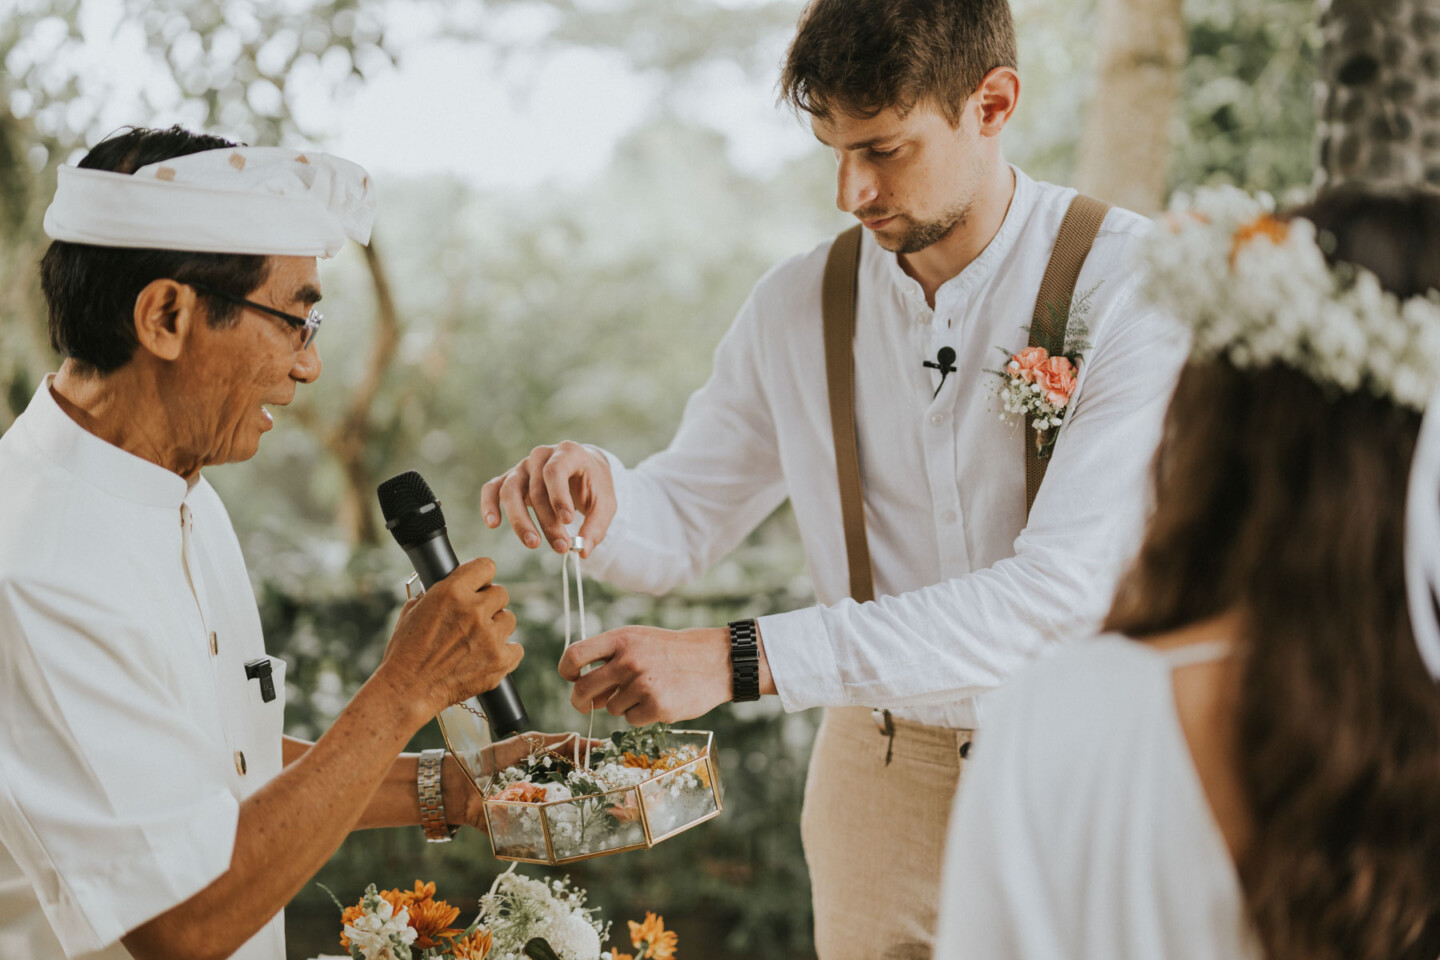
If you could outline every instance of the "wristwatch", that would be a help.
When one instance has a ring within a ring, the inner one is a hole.
[[[731,646],[732,686],[732,702],[754,701],[760,699],[758,633],[757,622],[753,619],[734,621],[728,624]]]
[[[458,826],[447,823],[441,780],[443,761],[446,751],[442,749],[427,749],[422,751],[419,758],[417,782],[422,825],[427,842],[449,842],[458,831]]]

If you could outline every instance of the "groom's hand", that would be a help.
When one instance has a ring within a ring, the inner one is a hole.
[[[561,659],[558,670],[563,678],[574,683],[570,702],[582,713],[601,706],[635,726],[659,721],[672,722],[695,718],[732,699],[729,631],[725,627],[670,631],[652,627],[628,626],[605,632],[570,646]],[[583,676],[581,670],[596,661],[607,661]]]
[[[537,548],[543,540],[558,553],[567,553],[570,541],[565,526],[572,522],[577,511],[586,517],[577,534],[587,542],[582,557],[602,541],[616,511],[616,500],[609,462],[597,449],[564,440],[560,444],[535,447],[529,456],[510,470],[484,484],[480,495],[483,520],[491,530],[499,526],[502,509],[517,537],[529,548]]]

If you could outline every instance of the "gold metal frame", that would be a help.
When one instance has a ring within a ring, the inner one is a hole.
[[[541,803],[494,800],[487,796],[494,779],[488,777],[485,785],[474,784],[481,792],[487,830],[495,858],[503,860],[546,865],[569,864],[633,850],[646,849],[718,816],[723,810],[724,789],[717,760],[714,754],[713,732],[698,730],[673,730],[674,734],[693,737],[703,736],[705,740],[702,755],[680,767],[667,771],[634,785],[600,793]],[[557,857],[546,810],[579,801],[624,794],[634,794],[645,841],[600,851],[569,857]],[[668,774],[677,774],[696,767],[702,761],[709,772],[709,788],[715,807],[713,811],[659,836],[653,836],[650,810],[642,787]],[[544,859],[501,854],[496,847],[492,808],[518,807],[535,812],[540,819],[546,854]]]

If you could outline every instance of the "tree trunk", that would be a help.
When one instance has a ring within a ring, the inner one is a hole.
[[[1154,214],[1163,208],[1168,190],[1171,117],[1176,99],[1178,76],[1186,55],[1182,0],[1098,0],[1099,31],[1097,83],[1080,143],[1076,179],[1081,191],[1144,214]]]
[[[1322,187],[1357,180],[1380,186],[1440,185],[1440,0],[1318,0],[1323,42],[1320,61],[1317,185]]]
[[[371,243],[363,248],[375,292],[376,306],[376,327],[365,371],[352,390],[339,421],[327,428],[318,423],[312,415],[296,411],[300,422],[320,438],[323,445],[340,463],[345,483],[337,520],[354,545],[376,545],[379,541],[379,527],[374,517],[376,480],[368,458],[368,447],[375,430],[373,406],[386,373],[393,360],[400,338],[400,325],[388,278],[373,237]]]

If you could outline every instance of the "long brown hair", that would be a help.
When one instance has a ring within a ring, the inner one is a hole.
[[[1403,565],[1404,503],[1420,416],[1374,396],[1336,393],[1285,367],[1245,372],[1221,361],[1187,366],[1177,386],[1153,469],[1155,508],[1138,559],[1119,589],[1106,628],[1142,639],[1231,611],[1243,613],[1238,725],[1240,753],[1236,758],[1255,829],[1238,865],[1250,915],[1270,960],[1436,960],[1440,955],[1440,692],[1418,655],[1407,614]],[[1326,196],[1298,214],[1317,223],[1332,260],[1356,263],[1376,273],[1388,290],[1404,298],[1440,287],[1440,200],[1425,193],[1375,195],[1352,189]]]

